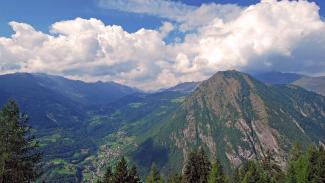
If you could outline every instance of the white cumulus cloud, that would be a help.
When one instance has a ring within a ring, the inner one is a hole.
[[[221,11],[225,5],[207,4],[197,8],[179,3],[171,9],[172,13],[164,15],[169,19],[173,19],[179,22],[166,22],[157,30],[141,29],[131,34],[118,25],[106,25],[100,20],[94,18],[88,19],[79,18],[54,23],[50,28],[50,34],[37,31],[31,26],[25,23],[11,22],[9,24],[15,32],[11,37],[0,37],[0,73],[19,72],[42,72],[61,75],[71,78],[80,79],[88,81],[114,81],[148,90],[171,86],[180,82],[202,80],[207,78],[219,70],[234,69],[253,72],[274,70],[312,74],[325,74],[325,23],[319,17],[319,8],[316,4],[305,1],[286,1],[265,0],[255,5],[237,9],[237,15],[225,20],[228,10],[224,11],[225,17],[215,14],[202,24],[190,22],[199,22],[200,15],[219,7]],[[164,38],[179,25],[196,30],[185,33],[184,40],[170,43],[165,43]],[[150,2],[145,6],[136,8],[135,12],[152,14],[153,9],[147,8],[154,1],[148,0],[133,0],[127,2]],[[155,6],[168,7],[176,2],[157,0]],[[197,13],[198,16],[187,19],[186,16]],[[165,12],[161,11],[157,13],[160,17]],[[112,0],[113,4],[124,1],[116,1]],[[127,8],[132,9],[131,5]]]

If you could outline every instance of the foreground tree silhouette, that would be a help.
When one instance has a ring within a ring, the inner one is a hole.
[[[212,164],[210,174],[209,172],[209,176],[208,183],[225,183],[225,176],[223,170],[223,168],[219,161],[217,160],[216,162]]]
[[[209,161],[207,156],[202,148],[197,151],[191,151],[188,155],[187,160],[186,160],[183,174],[183,178],[186,183],[207,183],[208,181],[208,177],[211,166],[211,164]]]
[[[248,161],[240,168],[239,173],[239,179],[241,183],[264,183],[261,177],[261,170],[259,167],[259,163],[256,161]]]
[[[114,182],[118,183],[116,182],[122,183],[127,182],[128,174],[128,170],[127,163],[124,157],[122,157],[118,163],[117,163],[114,176],[113,177]]]
[[[111,167],[110,166],[107,168],[103,178],[102,181],[97,181],[97,183],[140,183],[141,181],[138,175],[138,173],[136,168],[134,165],[130,170],[128,167],[127,162],[123,156],[118,162],[115,167],[115,171],[113,172]]]
[[[40,176],[40,167],[41,153],[37,152],[38,143],[31,134],[31,128],[27,124],[28,119],[26,115],[21,114],[17,105],[13,100],[10,100],[2,109],[0,113],[0,175],[0,182],[7,183],[18,183],[31,182],[35,180]]]
[[[265,155],[262,159],[260,163],[261,165],[261,172],[263,181],[267,183],[274,183],[283,182],[285,177],[285,176],[279,164],[276,160],[276,159],[271,155],[275,153],[272,151],[267,151]]]
[[[325,182],[325,151],[323,147],[315,148],[317,147],[309,147],[307,151],[303,153],[302,152],[299,146],[295,146],[292,150],[290,159],[289,163],[289,167],[286,176],[286,182],[289,183],[321,183]]]
[[[324,147],[321,146],[319,149],[314,149],[314,151],[312,151],[309,158],[310,166],[310,170],[308,174],[308,181],[312,183],[324,183],[325,181],[325,152]]]
[[[104,175],[103,183],[113,183],[113,175],[110,165],[106,170],[105,174]]]
[[[128,179],[128,183],[140,183],[141,181],[141,179],[139,177],[136,166],[131,166],[133,167],[129,170]]]
[[[317,150],[313,147],[311,147],[305,152],[303,152],[299,144],[295,144],[292,149],[289,156],[288,169],[286,175],[286,183],[308,183],[312,181],[308,180],[312,177],[309,174],[313,173],[311,171],[313,168],[310,162],[311,156]]]
[[[155,164],[153,164],[150,171],[148,176],[146,178],[146,183],[163,183],[164,181],[159,172]]]
[[[174,173],[168,178],[167,183],[181,183],[182,181],[182,176],[176,173]]]
[[[232,176],[229,177],[224,174],[222,164],[217,160],[211,165],[207,156],[202,149],[189,152],[185,162],[182,177],[175,172],[174,172],[167,178],[167,183],[224,183],[228,182],[235,183],[325,183],[325,151],[323,147],[315,148],[317,147],[312,146],[306,151],[301,150],[300,145],[294,145],[289,155],[289,163],[287,169],[281,169],[275,157],[271,151],[266,152],[263,158],[256,160],[248,160],[235,169]],[[103,183],[141,183],[135,167],[128,169],[127,164],[123,157],[115,167],[115,172],[112,173],[111,168],[107,169]],[[153,165],[146,179],[146,183],[164,183],[163,179],[155,165]]]

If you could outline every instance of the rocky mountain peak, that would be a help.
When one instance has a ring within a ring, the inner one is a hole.
[[[256,87],[261,86],[261,83],[257,81],[253,78],[247,74],[232,70],[230,71],[224,71],[218,72],[209,79],[203,82],[186,102],[185,107],[186,105],[188,109],[193,107],[191,104],[195,103],[202,107],[207,106],[215,111],[219,115],[223,115],[231,108],[240,113],[247,109],[248,105],[251,105],[253,99],[257,103],[258,98],[256,90]]]
[[[263,157],[267,151],[272,151],[275,155],[276,159],[281,166],[285,167],[286,153],[294,141],[299,141],[306,145],[310,143],[318,143],[325,140],[325,136],[317,132],[325,132],[325,127],[322,121],[325,120],[325,98],[321,96],[298,87],[287,86],[283,85],[279,86],[266,85],[247,74],[232,70],[228,71],[218,72],[209,79],[201,83],[199,87],[188,97],[184,101],[183,105],[163,122],[164,126],[154,135],[159,143],[167,145],[171,152],[180,151],[181,157],[173,153],[173,158],[184,159],[186,150],[200,146],[206,149],[212,159],[216,157],[224,163],[229,165],[229,169],[236,167],[244,161],[251,159]]]

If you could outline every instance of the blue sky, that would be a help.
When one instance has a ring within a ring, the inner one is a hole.
[[[253,1],[243,0],[239,1],[231,0],[184,0],[180,1],[162,0],[12,0],[0,0],[0,74],[19,72],[47,73],[87,81],[113,81],[147,90],[152,90],[169,87],[181,82],[205,80],[217,71],[233,69],[250,73],[274,71],[292,72],[310,75],[325,75],[325,4],[324,0],[315,0],[316,4],[309,1],[269,0]]]
[[[11,27],[7,24],[11,21],[24,22],[30,24],[35,28],[44,32],[48,32],[49,26],[55,22],[65,20],[73,19],[77,17],[86,18],[96,18],[101,20],[106,24],[115,24],[120,25],[129,32],[133,32],[141,28],[155,29],[159,27],[164,19],[159,18],[159,17],[126,12],[110,9],[104,9],[98,5],[98,0],[35,0],[29,1],[23,0],[0,0],[0,36],[9,36],[13,33]],[[241,6],[247,6],[259,2],[259,0],[182,0],[183,3],[194,6],[199,6],[204,3],[216,3],[225,4],[229,3],[233,4],[237,4]],[[325,16],[325,10],[321,9],[325,6],[325,2],[322,0],[314,0],[321,8],[320,15]]]

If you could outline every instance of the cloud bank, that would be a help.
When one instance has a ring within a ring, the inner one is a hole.
[[[125,3],[130,3],[125,10],[137,13],[144,13],[164,17],[168,20],[157,30],[142,29],[130,34],[118,25],[105,25],[102,21],[93,18],[89,19],[78,18],[71,20],[56,22],[50,28],[50,34],[42,33],[25,23],[11,22],[9,23],[15,33],[10,37],[0,37],[0,73],[21,72],[42,72],[61,75],[71,78],[89,81],[114,81],[148,90],[171,86],[180,82],[202,80],[207,78],[219,70],[234,69],[252,72],[275,70],[290,72],[299,72],[309,74],[325,74],[325,23],[321,20],[318,12],[319,8],[316,4],[305,1],[288,1],[264,0],[257,4],[245,8],[232,5],[205,4],[197,8],[179,3],[171,7],[175,2],[159,0],[143,0],[117,1],[101,1],[102,6],[118,9]],[[168,33],[175,29],[185,32],[184,40],[167,43],[164,40]],[[147,2],[143,5],[131,4],[138,2]],[[164,8],[171,11],[165,14]]]

